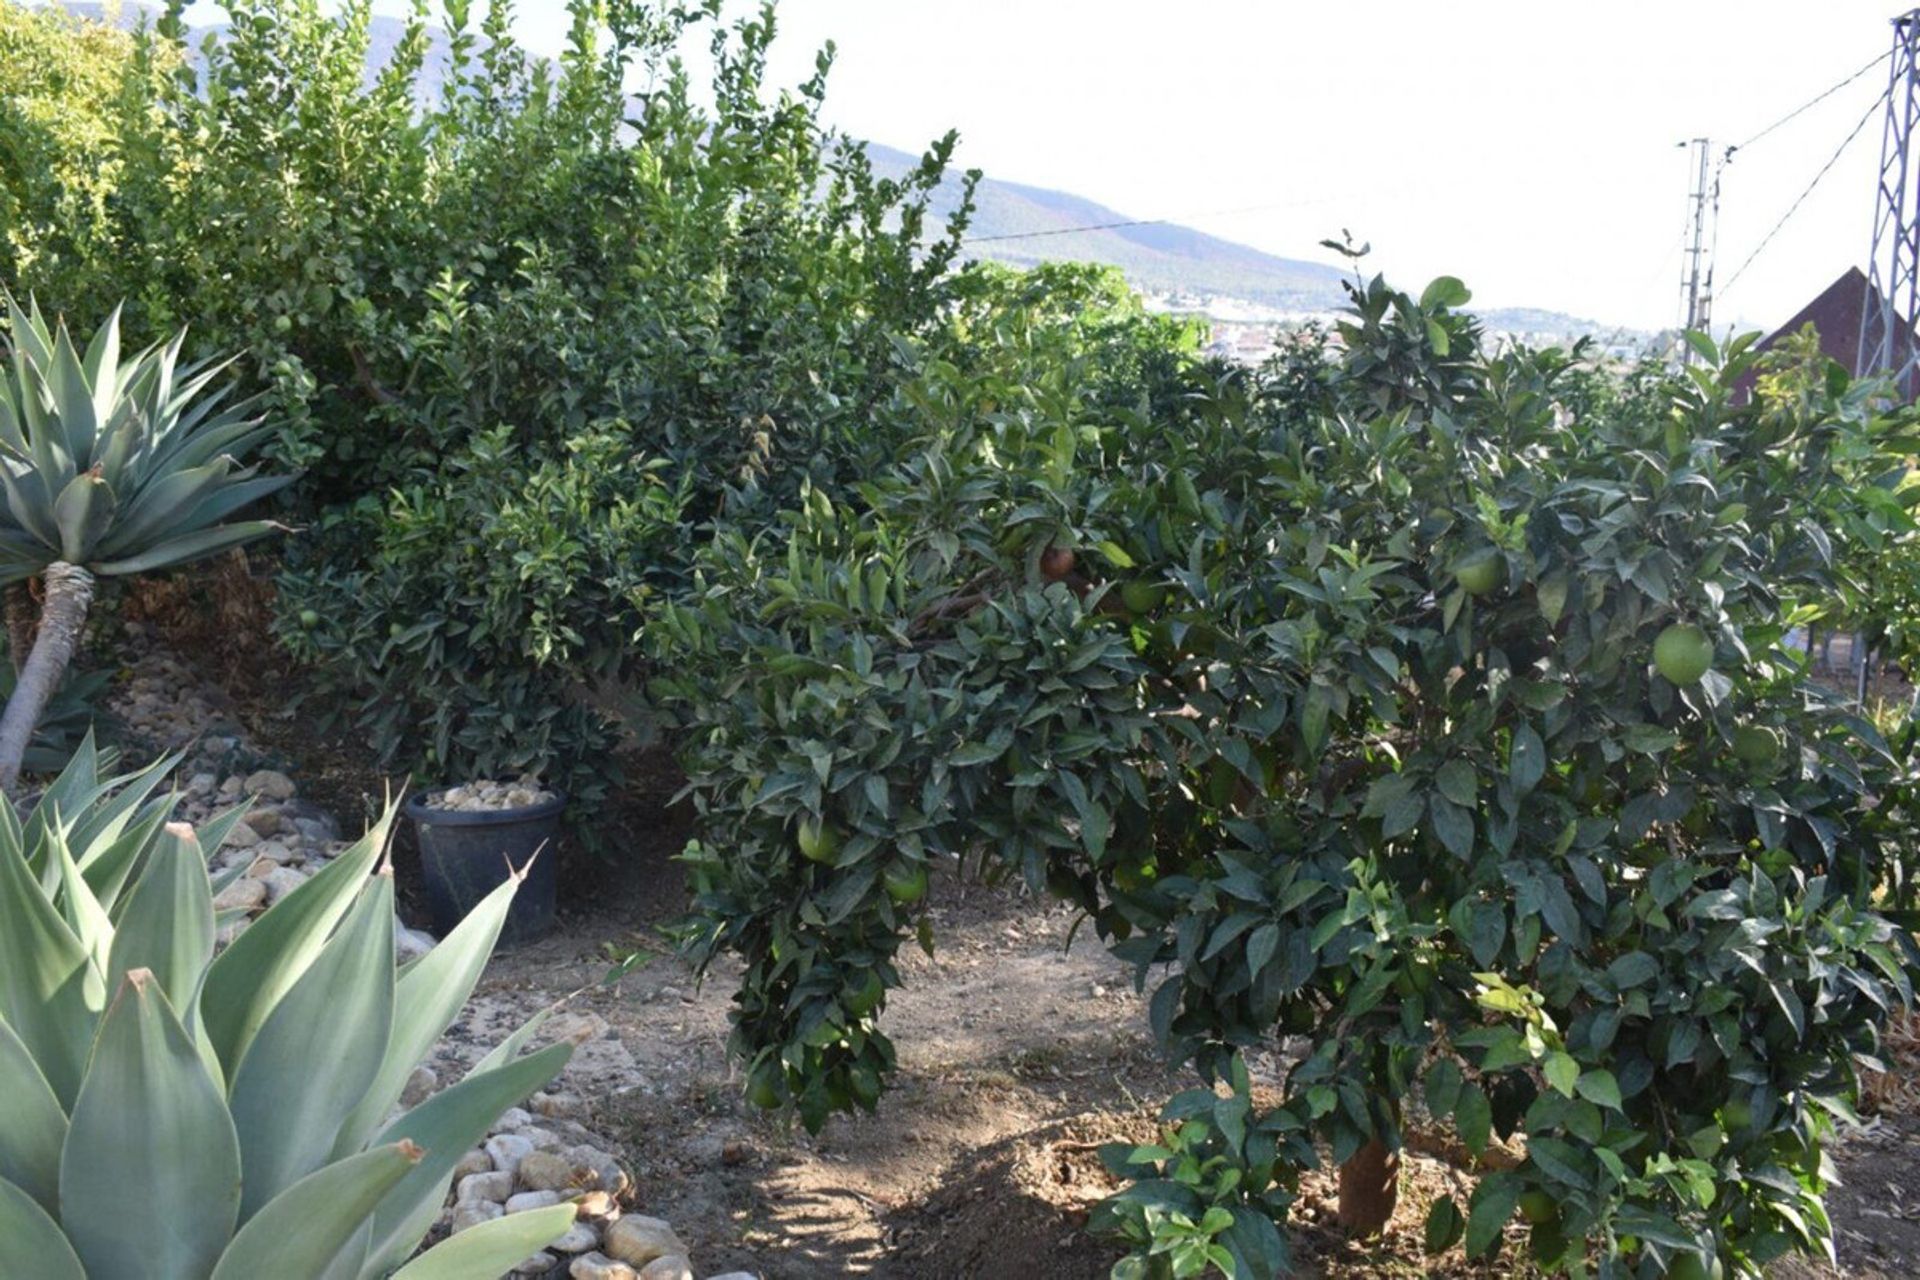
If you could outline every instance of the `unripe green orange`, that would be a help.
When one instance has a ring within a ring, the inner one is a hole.
[[[872,1013],[879,1005],[884,995],[885,987],[879,975],[872,970],[868,970],[862,983],[843,999],[847,1013],[854,1018],[862,1018]]]
[[[803,856],[817,863],[828,864],[834,860],[839,850],[840,840],[839,834],[832,824],[816,818],[809,818],[802,821],[798,834],[798,843]]]
[[[1121,596],[1129,612],[1138,615],[1152,612],[1164,603],[1166,595],[1165,587],[1139,580],[1130,580],[1121,586]]]
[[[1690,1253],[1683,1253],[1676,1256],[1667,1273],[1668,1280],[1721,1280],[1723,1269],[1717,1257],[1710,1266],[1701,1262],[1697,1255]]]
[[[1463,591],[1472,596],[1482,596],[1491,592],[1498,586],[1501,576],[1502,563],[1498,553],[1490,548],[1469,554],[1456,563],[1453,571],[1457,583]]]
[[[1733,752],[1736,758],[1744,763],[1760,766],[1773,764],[1781,754],[1781,741],[1777,731],[1762,726],[1740,725],[1733,732]]]
[[[773,1110],[782,1103],[782,1091],[778,1078],[780,1069],[777,1063],[767,1061],[750,1076],[747,1093],[749,1101],[755,1106],[763,1110]]]
[[[1542,1224],[1557,1219],[1559,1210],[1558,1206],[1551,1194],[1544,1190],[1536,1188],[1525,1192],[1519,1197],[1519,1206],[1524,1218],[1531,1224]]]
[[[1711,668],[1714,651],[1713,644],[1701,628],[1692,624],[1676,623],[1665,628],[1656,639],[1654,647],[1654,663],[1660,674],[1676,686],[1690,685],[1698,681]]]
[[[927,893],[929,880],[925,866],[917,863],[896,862],[888,866],[883,877],[885,891],[895,904],[908,905],[920,901]]]

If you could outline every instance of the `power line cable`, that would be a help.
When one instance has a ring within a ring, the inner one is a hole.
[[[1867,123],[1882,109],[1889,95],[1884,92],[1879,95],[1840,145],[1815,175],[1813,179],[1755,248],[1727,280],[1721,291],[1731,289],[1733,285],[1794,215],[1864,129]]]
[[[1181,225],[1194,219],[1303,207],[1315,203],[1326,203],[1326,197],[1313,200],[1280,202],[1149,219],[1133,219],[1094,224],[1076,225],[1025,232],[966,237],[962,243],[969,244],[1036,238],[1105,230],[1146,226]]]
[[[1775,131],[1834,94],[1847,87],[1878,65],[1893,56],[1890,48],[1876,57],[1845,78],[1766,127],[1745,141],[1734,145],[1733,150],[1746,148]]]

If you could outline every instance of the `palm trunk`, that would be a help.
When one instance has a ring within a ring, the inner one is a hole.
[[[35,633],[35,621],[30,590],[27,582],[18,582],[4,588],[4,617],[12,665],[17,676],[23,668],[31,649]]]
[[[58,560],[47,567],[44,576],[44,606],[37,635],[0,720],[0,790],[11,796],[16,790],[25,752],[33,733],[75,653],[92,598],[94,578],[85,568]]]
[[[1339,1168],[1337,1221],[1349,1235],[1366,1238],[1383,1232],[1397,1205],[1399,1153],[1375,1138],[1360,1149]]]

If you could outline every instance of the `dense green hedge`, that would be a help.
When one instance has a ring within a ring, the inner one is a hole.
[[[387,761],[420,765],[435,776],[538,766],[587,800],[603,786],[617,723],[587,691],[624,683],[647,592],[680,577],[705,521],[764,519],[808,483],[839,489],[891,462],[905,341],[938,342],[961,299],[950,264],[966,215],[938,224],[926,212],[953,140],[938,141],[917,171],[890,181],[817,119],[831,50],[805,85],[778,93],[765,83],[772,9],[723,26],[717,5],[573,5],[571,42],[554,64],[516,47],[499,5],[477,26],[464,0],[436,7],[450,34],[437,46],[418,15],[377,76],[367,76],[369,5],[353,2],[331,17],[301,0],[234,0],[220,42],[189,49],[179,4],[132,38],[0,2],[0,41],[29,51],[0,65],[10,138],[0,188],[20,217],[0,244],[0,284],[76,314],[102,314],[124,296],[134,338],[185,323],[208,349],[237,350],[279,423],[278,460],[306,468],[294,511],[311,529],[288,545],[278,629],[326,695],[315,706],[356,715]],[[710,93],[690,83],[675,54],[687,40],[705,38],[714,53]]]

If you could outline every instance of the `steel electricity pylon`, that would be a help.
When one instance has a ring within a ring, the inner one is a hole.
[[[1868,287],[1863,303],[1857,371],[1862,374],[1884,371],[1894,374],[1894,384],[1910,395],[1917,354],[1912,324],[1920,294],[1920,166],[1913,163],[1912,144],[1920,116],[1920,8],[1893,19],[1893,40],[1868,271]]]

